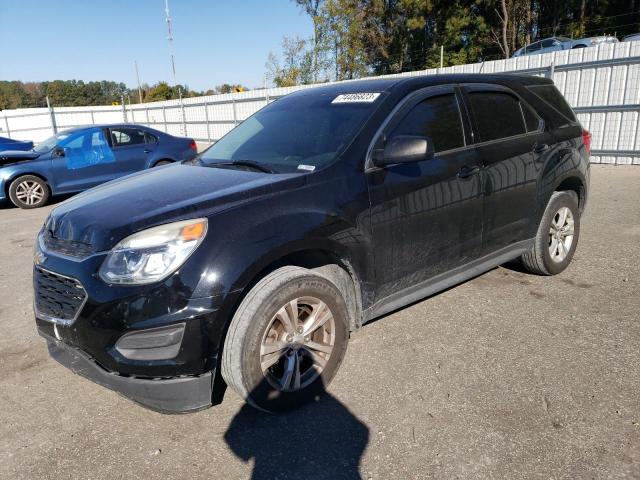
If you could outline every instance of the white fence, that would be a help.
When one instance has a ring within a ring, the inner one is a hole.
[[[623,42],[616,44],[605,44],[594,47],[442,68],[411,72],[389,76],[411,76],[444,73],[522,73],[550,77],[571,104],[583,125],[592,132],[592,163],[640,164],[640,42]],[[312,86],[297,86],[200,97],[141,104],[97,107],[62,107],[7,110],[0,112],[0,134],[19,139],[42,140],[56,131],[81,125],[125,122],[144,124],[172,134],[192,137],[200,142],[214,142],[240,122],[275,99],[297,90]]]

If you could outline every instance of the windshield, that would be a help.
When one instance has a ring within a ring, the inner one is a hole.
[[[338,94],[313,94],[285,97],[264,108],[235,128],[202,154],[200,158],[201,163],[210,166],[233,163],[250,162],[275,173],[306,172],[317,170],[332,162],[336,157],[348,144],[372,111],[380,93]]]
[[[61,132],[37,144],[32,150],[38,153],[45,153],[51,150],[59,144],[63,140],[70,136],[68,133]]]

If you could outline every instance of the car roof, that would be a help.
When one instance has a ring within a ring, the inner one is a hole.
[[[60,133],[70,134],[86,130],[101,128],[113,128],[117,127],[124,128],[140,128],[150,130],[154,130],[149,127],[143,125],[131,123],[114,123],[110,124],[101,124],[87,125],[75,127],[63,130]]]
[[[315,94],[335,94],[373,92],[391,92],[397,90],[414,89],[447,84],[465,84],[472,83],[495,84],[504,86],[542,84],[553,84],[551,80],[541,77],[527,75],[507,74],[436,74],[434,75],[424,75],[397,77],[390,77],[378,79],[369,79],[348,81],[306,89],[295,92],[292,96]]]

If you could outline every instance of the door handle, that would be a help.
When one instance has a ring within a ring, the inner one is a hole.
[[[152,152],[152,150],[146,149],[145,150],[144,148],[143,153],[147,154]]]
[[[480,167],[478,166],[465,166],[461,167],[457,174],[457,177],[462,179],[467,178],[478,173],[480,171]]]
[[[544,144],[535,143],[533,147],[533,152],[536,153],[542,153],[548,150],[550,145],[542,143]]]

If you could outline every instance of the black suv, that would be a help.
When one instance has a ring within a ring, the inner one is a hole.
[[[268,411],[285,410],[315,398],[334,376],[345,354],[350,332],[366,322],[518,257],[529,271],[547,276],[563,271],[571,261],[578,242],[580,219],[588,195],[590,136],[549,79],[510,75],[447,75],[356,81],[303,90],[279,99],[249,118],[194,160],[128,176],[80,194],[55,208],[38,235],[34,271],[36,324],[53,357],[67,367],[146,406],[161,411],[191,411],[218,403],[227,384],[254,406]]]

